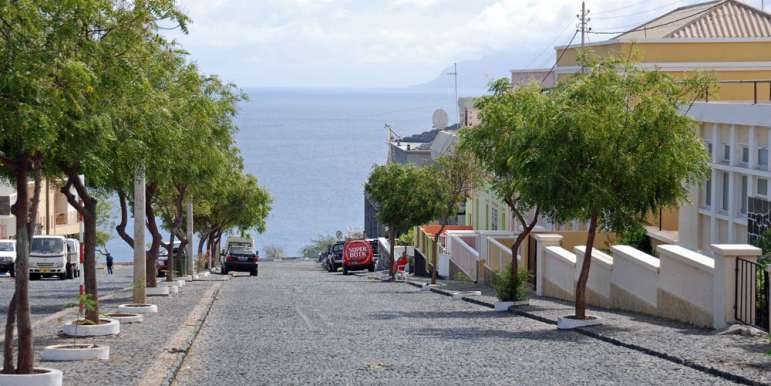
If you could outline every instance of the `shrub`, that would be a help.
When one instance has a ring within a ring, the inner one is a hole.
[[[319,235],[316,239],[311,240],[311,242],[302,249],[302,253],[303,257],[310,258],[314,259],[318,257],[319,253],[326,252],[329,246],[334,244],[338,239],[332,235],[324,236]]]
[[[415,229],[414,227],[409,229],[410,230],[405,233],[404,233],[397,238],[397,245],[410,246],[414,246],[415,244]]]
[[[522,270],[518,271],[517,275],[517,285],[515,291],[512,283],[511,266],[509,265],[501,272],[491,272],[491,283],[493,288],[495,289],[497,298],[501,301],[517,301],[526,299],[527,292],[525,287],[529,277],[529,272]]]
[[[279,258],[284,257],[284,252],[282,248],[277,246],[271,245],[269,245],[265,247],[265,253],[267,258]]]

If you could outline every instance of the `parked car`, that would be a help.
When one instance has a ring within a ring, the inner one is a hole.
[[[343,275],[348,275],[349,271],[360,270],[366,269],[370,272],[373,272],[375,267],[374,252],[373,248],[370,242],[366,240],[349,240],[344,243],[343,254]]]
[[[225,254],[220,257],[221,271],[222,274],[227,274],[230,272],[249,272],[251,276],[258,276],[258,266],[259,256],[257,251],[253,249],[241,246],[238,246],[233,248],[228,249]]]
[[[46,276],[56,276],[61,280],[74,278],[76,272],[80,273],[80,264],[79,253],[69,253],[67,240],[62,236],[33,236],[30,251],[29,269],[30,277],[34,279]]]
[[[156,261],[157,277],[165,277],[165,276],[169,269],[169,265],[167,243],[165,244],[162,243],[158,253],[158,257]],[[184,257],[184,250],[180,251],[181,241],[175,241],[173,251],[176,256],[180,256]],[[149,254],[149,251],[146,252]]]
[[[5,239],[7,240],[0,240],[0,272],[4,273],[8,272],[11,277],[15,277],[16,244],[15,240]]]
[[[339,241],[329,247],[326,260],[326,267],[329,272],[337,272],[338,268],[342,267],[343,261],[343,252],[345,241]]]

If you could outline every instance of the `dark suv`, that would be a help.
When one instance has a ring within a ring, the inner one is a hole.
[[[342,268],[343,260],[343,252],[345,241],[339,241],[329,247],[327,253],[326,263],[326,267],[329,272],[336,272],[340,266]]]
[[[227,274],[232,271],[249,272],[251,276],[258,276],[258,262],[259,258],[258,253],[246,248],[241,247],[239,248],[231,248],[221,258],[221,274]]]

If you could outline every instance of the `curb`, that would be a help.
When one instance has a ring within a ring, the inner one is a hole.
[[[68,307],[56,312],[56,313],[46,316],[33,322],[31,326],[32,326],[33,331],[41,325],[46,324],[54,320],[64,317],[74,310],[78,309],[78,306],[71,306],[73,307]],[[120,293],[132,290],[131,286],[122,289],[116,290],[99,297],[99,301],[112,299],[119,295]],[[4,343],[4,336],[0,336],[0,344]],[[14,329],[14,341],[17,335],[15,327]]]
[[[150,368],[146,370],[142,378],[136,384],[141,386],[172,385],[182,365],[212,308],[224,281],[220,281],[214,284],[202,295],[201,300],[193,309],[173,336],[163,344],[165,349],[155,357]]]
[[[571,330],[583,335],[612,344],[612,345],[625,348],[681,365],[719,378],[738,383],[748,385],[765,385],[762,383],[737,374],[732,373],[712,367],[699,364],[687,359],[634,344],[624,342],[615,338],[607,336],[582,328],[578,328]],[[547,324],[556,325],[556,321],[525,311],[513,309],[509,312]],[[495,308],[494,304],[485,301],[464,296],[460,298],[466,302],[489,308]],[[451,297],[452,293],[447,291],[431,287],[430,291],[445,296]],[[411,281],[404,282],[415,287],[421,288],[424,285]]]

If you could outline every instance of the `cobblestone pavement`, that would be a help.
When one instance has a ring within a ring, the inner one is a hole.
[[[604,319],[604,325],[586,328],[587,330],[619,341],[677,357],[708,368],[713,368],[744,377],[759,383],[771,384],[771,358],[766,354],[771,347],[766,337],[758,337],[738,335],[719,335],[718,331],[690,326],[686,324],[642,314],[592,307],[590,313]],[[574,305],[568,302],[532,295],[531,306],[522,309],[530,314],[556,322],[559,317],[574,314]],[[468,296],[473,299],[491,303],[495,303],[494,291],[489,287],[467,282],[451,281],[441,281],[441,288],[450,291],[481,290],[483,296]],[[412,278],[413,281],[428,282],[428,279]]]
[[[326,273],[311,262],[264,263],[259,278],[239,277],[225,284],[176,379],[178,385],[315,384],[704,384],[721,384],[727,381],[635,351],[618,347],[574,332],[556,331],[554,326],[507,313],[497,313],[485,308],[397,283],[386,283],[370,280],[363,274],[345,277],[338,273]]]
[[[38,280],[31,280],[29,294],[33,321],[62,310],[69,305],[76,304],[79,291],[79,278],[67,280],[61,280],[54,278],[47,278]],[[103,266],[97,268],[97,281],[100,297],[114,291],[130,287],[132,282],[132,265],[115,265],[113,275],[107,275]],[[5,315],[10,300],[14,290],[14,279],[6,275],[0,278],[0,315]]]

